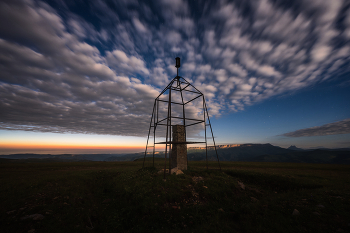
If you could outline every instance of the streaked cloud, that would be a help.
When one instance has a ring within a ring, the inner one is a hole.
[[[174,58],[178,55],[182,60],[181,74],[205,94],[211,115],[219,116],[223,111],[243,111],[246,107],[275,96],[293,92],[320,82],[326,82],[350,71],[350,8],[342,1],[295,1],[287,5],[282,1],[247,1],[243,4],[225,1],[199,2],[160,0],[153,3],[134,1],[116,1],[107,3],[101,0],[86,4],[64,1],[48,2],[29,0],[23,1],[1,1],[0,10],[0,129],[18,130],[144,136],[147,132],[154,99],[164,87],[175,75]],[[79,7],[84,6],[84,15],[71,11],[69,6]],[[199,111],[192,110],[194,115]]]
[[[296,131],[283,134],[283,136],[292,137],[300,137],[321,136],[329,135],[344,134],[349,134],[350,132],[350,119],[346,119],[344,120],[319,126],[302,129]]]

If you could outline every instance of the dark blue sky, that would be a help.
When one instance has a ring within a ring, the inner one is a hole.
[[[59,0],[53,1],[1,1],[0,7],[0,146],[17,140],[22,143],[31,137],[36,138],[38,144],[42,138],[58,139],[91,136],[107,140],[105,135],[111,135],[109,140],[135,142],[138,146],[145,143],[154,99],[176,74],[174,58],[179,55],[182,65],[179,73],[205,94],[212,120],[215,135],[219,144],[242,143],[267,143],[287,147],[292,144],[301,147],[350,147],[350,2],[345,0],[313,1],[252,0],[248,1],[196,1],[174,0],[139,1],[135,0],[121,1],[69,1]],[[199,111],[198,106],[192,106],[193,118]]]

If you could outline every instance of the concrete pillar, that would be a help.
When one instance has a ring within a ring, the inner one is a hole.
[[[187,144],[172,144],[171,161],[171,167],[172,169],[176,167],[180,170],[187,170]],[[173,142],[186,142],[185,131],[185,127],[182,125],[174,125],[173,128]]]

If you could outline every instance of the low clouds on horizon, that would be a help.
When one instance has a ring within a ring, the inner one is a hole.
[[[202,1],[190,2],[181,0],[133,1],[107,2],[100,0],[82,3],[54,0],[51,5],[41,1],[28,0],[0,1],[0,129],[65,133],[63,132],[139,136],[147,135],[154,98],[176,74],[174,59],[178,55],[182,60],[180,74],[205,94],[211,115],[219,116],[222,111],[242,111],[248,106],[280,94],[292,92],[349,72],[350,36],[350,8],[348,2],[339,0],[325,1],[294,1],[287,6],[283,1],[253,0],[235,4],[227,1]],[[79,14],[79,7],[85,14]]]
[[[320,126],[312,127],[298,130],[284,134],[283,135],[283,136],[292,137],[305,137],[318,136],[322,136],[340,134],[349,134],[350,132],[350,117],[349,119],[345,119],[341,121],[336,122],[327,124]]]

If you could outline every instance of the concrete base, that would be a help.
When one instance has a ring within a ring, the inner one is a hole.
[[[177,167],[177,169],[182,170],[187,170],[187,144],[172,144],[171,159],[171,167],[172,169]],[[185,132],[185,127],[182,125],[174,125],[173,128],[173,142],[184,142],[186,141]]]

